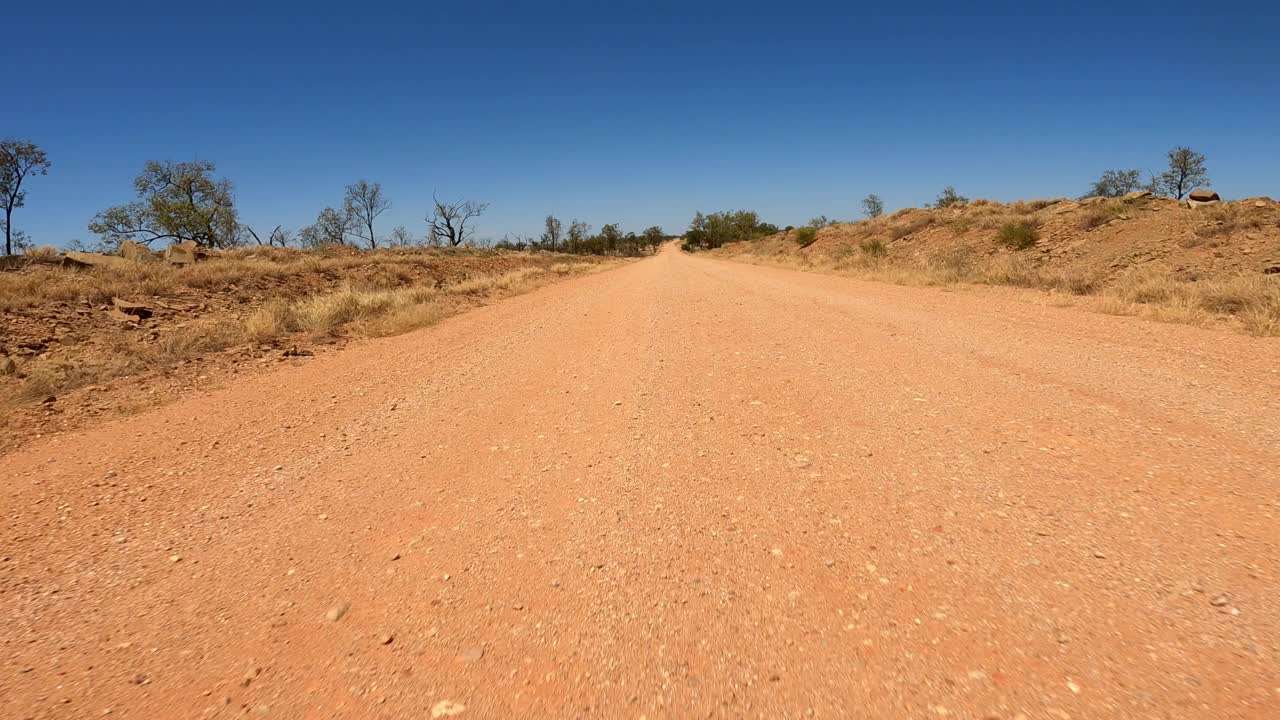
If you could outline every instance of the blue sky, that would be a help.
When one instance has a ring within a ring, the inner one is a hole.
[[[2,135],[37,141],[54,162],[49,175],[30,180],[27,207],[15,213],[15,225],[41,244],[92,238],[85,227],[98,210],[133,199],[131,181],[147,159],[211,159],[234,184],[242,220],[258,228],[303,226],[325,205],[339,205],[345,185],[361,177],[381,182],[394,203],[378,232],[402,223],[420,236],[432,191],[491,202],[479,234],[536,233],[546,212],[638,230],[653,223],[681,231],[695,210],[751,208],[779,225],[803,223],[813,216],[854,217],[861,197],[877,191],[891,208],[926,203],[947,183],[969,196],[1007,200],[1080,194],[1103,168],[1158,168],[1171,145],[1187,144],[1207,155],[1214,187],[1227,197],[1280,194],[1280,4],[1164,3],[897,3],[887,7],[834,3],[358,3],[101,3],[48,1],[6,8],[4,23],[23,30],[7,38]]]

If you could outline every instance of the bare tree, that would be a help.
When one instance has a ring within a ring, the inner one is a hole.
[[[2,140],[0,144],[0,202],[4,202],[5,255],[13,255],[15,231],[12,226],[12,210],[23,206],[25,201],[25,192],[22,188],[23,180],[30,175],[45,175],[50,165],[45,152],[33,143],[14,140]]]
[[[378,216],[391,207],[391,201],[384,196],[380,183],[370,183],[362,179],[352,185],[347,186],[344,201],[344,209],[350,223],[350,230],[356,237],[365,241],[371,249],[377,249],[377,241],[374,232],[374,221]]]
[[[447,242],[449,246],[455,247],[471,240],[475,232],[474,227],[467,225],[483,214],[489,204],[473,201],[443,202],[433,194],[434,208],[432,214],[427,217],[428,231],[434,245],[439,245]]]
[[[1209,186],[1210,182],[1205,164],[1206,159],[1203,154],[1197,153],[1184,146],[1177,146],[1168,152],[1169,169],[1152,179],[1152,190],[1180,200],[1188,193],[1198,186]]]
[[[415,244],[415,240],[411,233],[403,224],[394,228],[388,237],[388,244],[392,247],[408,247]]]
[[[562,226],[561,221],[552,215],[548,215],[545,219],[545,229],[541,239],[543,243],[547,245],[549,250],[554,252],[561,238]]]
[[[285,247],[292,241],[294,236],[292,230],[284,229],[282,225],[278,225],[271,231],[265,244],[251,226],[243,225],[243,230],[249,234],[258,245]]]

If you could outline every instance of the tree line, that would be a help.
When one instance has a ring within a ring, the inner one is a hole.
[[[571,221],[566,232],[561,220],[552,214],[545,217],[543,231],[539,236],[509,235],[493,246],[499,249],[522,250],[542,250],[572,254],[609,255],[634,257],[655,252],[661,244],[671,239],[660,226],[652,226],[639,233],[621,231],[618,224],[604,224],[598,233],[593,233],[591,225],[576,218]]]
[[[393,205],[380,184],[361,179],[347,186],[341,203],[321,209],[313,223],[294,231],[280,225],[263,232],[239,221],[231,180],[217,177],[214,163],[207,161],[178,162],[148,161],[133,182],[136,200],[99,211],[87,228],[99,237],[99,249],[111,249],[126,239],[148,244],[158,241],[192,241],[204,247],[223,248],[252,244],[282,246],[352,245],[371,249],[422,245],[454,247],[475,242],[476,223],[490,205],[476,200],[443,200],[433,193],[421,236],[401,224],[380,236],[378,219]],[[534,235],[509,235],[494,245],[499,248],[545,250],[580,254],[639,255],[652,252],[669,237],[657,225],[638,233],[620,231],[618,224],[605,224],[597,233],[585,222],[574,218],[566,230],[554,215],[547,215],[542,233]],[[1211,186],[1204,155],[1179,145],[1166,153],[1168,167],[1160,173],[1130,169],[1106,169],[1083,196],[1119,197],[1138,190],[1181,200],[1195,188]],[[51,164],[44,150],[28,141],[4,140],[0,142],[0,201],[3,205],[4,252],[9,255],[30,245],[30,238],[13,227],[13,212],[25,205],[27,179],[48,173]],[[712,249],[730,242],[754,239],[779,232],[778,226],[762,221],[754,211],[738,210],[695,215],[684,237],[686,249]],[[928,207],[943,208],[968,203],[968,199],[948,185]],[[885,212],[885,202],[873,193],[862,200],[862,214],[873,219]],[[817,229],[835,222],[824,215],[811,219],[806,227]]]

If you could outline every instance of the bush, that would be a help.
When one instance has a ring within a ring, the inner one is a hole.
[[[794,238],[797,244],[802,248],[807,247],[813,243],[816,239],[817,233],[817,229],[813,227],[804,227],[794,230]]]
[[[1039,232],[1033,224],[1022,222],[1017,223],[1007,223],[1001,226],[997,235],[997,241],[1009,248],[1017,250],[1024,250],[1033,247],[1039,239]]]
[[[887,254],[887,248],[884,242],[878,239],[867,239],[860,242],[860,248],[865,255],[872,257],[881,257]]]
[[[957,193],[953,186],[947,185],[938,196],[932,207],[939,209],[965,205],[969,203],[969,199]]]

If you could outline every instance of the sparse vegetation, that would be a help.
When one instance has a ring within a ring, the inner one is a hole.
[[[887,247],[884,242],[878,239],[866,239],[859,242],[859,247],[863,254],[869,257],[873,257],[877,258],[887,255]]]
[[[997,235],[997,241],[1008,248],[1016,250],[1023,250],[1031,248],[1038,242],[1040,235],[1034,224],[1026,222],[1013,222],[1002,225]]]
[[[880,217],[884,212],[885,206],[883,200],[876,194],[872,193],[862,200],[863,214],[869,219],[874,219]]]
[[[1127,170],[1106,170],[1092,185],[1089,192],[1082,196],[1082,198],[1095,197],[1117,198],[1144,188],[1140,171],[1135,169]]]
[[[7,139],[0,141],[0,201],[4,207],[5,255],[11,255],[25,244],[25,236],[17,236],[18,231],[13,227],[12,217],[14,210],[24,206],[26,194],[22,184],[28,177],[47,174],[50,163],[45,152],[33,143],[24,141]],[[15,243],[15,237],[23,242]]]
[[[1108,200],[1108,201],[1095,204],[1086,208],[1077,221],[1078,227],[1083,230],[1089,230],[1106,224],[1114,220],[1122,220],[1130,218],[1135,209],[1133,204],[1119,200]]]
[[[969,199],[959,194],[953,186],[948,185],[938,195],[931,207],[938,209],[947,208],[960,205],[964,205],[969,203]]]
[[[1155,177],[1152,183],[1152,191],[1180,200],[1197,187],[1207,187],[1211,185],[1206,166],[1206,159],[1204,155],[1193,151],[1186,146],[1177,146],[1167,153],[1169,165],[1167,170]]]
[[[1218,204],[1189,212],[1162,201],[1139,197],[1096,201],[1080,206],[1068,201],[1037,200],[1005,205],[976,199],[957,212],[905,209],[879,219],[841,225],[823,233],[822,241],[799,254],[791,233],[723,249],[726,255],[750,261],[911,285],[937,286],[966,283],[1038,289],[1062,294],[1058,301],[1115,314],[1136,315],[1161,321],[1211,326],[1225,323],[1254,335],[1280,335],[1280,275],[1224,275],[1230,269],[1208,274],[1187,269],[1176,277],[1161,264],[1125,273],[1126,266],[1111,262],[1062,266],[1061,256],[1026,253],[995,253],[982,250],[983,238],[1015,250],[1026,250],[1061,232],[1068,243],[1080,233],[1116,219],[1142,221],[1132,232],[1150,233],[1152,229],[1185,228],[1184,248],[1206,242],[1220,246],[1237,238],[1261,242],[1280,228],[1280,206],[1265,200]],[[1111,245],[1074,244],[1069,259],[1101,249],[1105,259]],[[900,241],[903,249],[888,257],[888,242],[897,248]],[[943,234],[928,228],[935,223],[950,231]]]
[[[817,228],[811,226],[796,229],[792,235],[797,245],[802,248],[807,247],[816,241],[817,233]]]
[[[523,291],[552,279],[601,267],[600,261],[546,253],[515,255],[482,250],[458,251],[419,249],[343,255],[263,246],[224,251],[213,259],[187,267],[152,261],[75,271],[53,264],[35,265],[22,272],[0,274],[0,311],[18,314],[51,310],[77,319],[89,335],[38,356],[20,357],[13,373],[0,379],[3,409],[123,375],[139,373],[228,348],[305,341],[305,336],[394,334],[425,325],[492,296]],[[186,308],[165,322],[141,328],[105,317],[113,298],[127,298],[160,309],[171,303]]]

